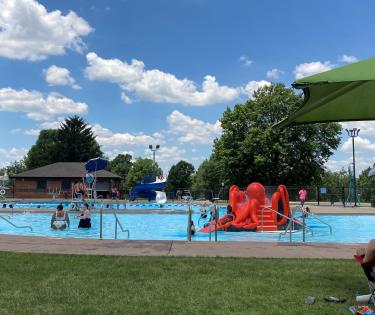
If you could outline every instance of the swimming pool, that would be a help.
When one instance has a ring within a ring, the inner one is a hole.
[[[307,232],[306,237],[307,242],[363,243],[367,243],[370,239],[375,238],[375,216],[369,215],[320,215],[319,218],[330,224],[333,228],[333,234],[330,235],[328,228],[313,218],[307,218],[307,225],[314,231],[314,236]],[[187,214],[183,212],[180,214],[162,214],[158,213],[138,214],[127,214],[122,213],[118,215],[123,227],[130,230],[130,239],[135,240],[186,240],[187,236]],[[9,217],[12,222],[18,225],[32,225],[33,231],[15,228],[0,219],[0,234],[55,237],[88,238],[99,238],[99,214],[92,214],[92,229],[77,229],[79,219],[75,218],[72,212],[70,216],[71,222],[71,227],[64,231],[55,231],[50,229],[50,225],[51,213],[15,213]],[[218,241],[279,241],[279,233],[224,232],[219,230],[218,235]],[[114,231],[115,219],[113,214],[107,213],[103,215],[103,239],[114,239]],[[208,234],[198,233],[193,238],[193,240],[200,241],[208,240]],[[302,232],[293,233],[293,241],[302,241]],[[193,213],[193,219],[198,228],[199,213]],[[118,239],[125,239],[127,234],[119,232]],[[285,242],[289,241],[289,236],[281,237],[281,241]]]

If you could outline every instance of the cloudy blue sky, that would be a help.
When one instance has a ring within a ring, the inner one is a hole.
[[[374,20],[375,2],[369,0],[360,2],[348,0],[303,2],[299,1],[197,0],[111,0],[66,0],[62,1],[32,0],[0,0],[0,167],[21,158],[35,141],[39,131],[44,128],[57,128],[61,120],[74,114],[81,115],[94,128],[98,141],[107,155],[112,158],[119,153],[128,152],[135,157],[151,156],[147,148],[149,144],[161,144],[157,160],[166,173],[172,164],[184,159],[197,166],[210,155],[212,140],[221,134],[219,119],[226,108],[249,98],[257,87],[274,82],[282,82],[289,86],[295,79],[370,57],[375,55]],[[359,170],[375,163],[375,123],[345,123],[349,127],[361,127],[360,136],[357,140],[357,158]],[[345,132],[339,149],[327,164],[330,170],[348,166],[351,156],[351,147]]]

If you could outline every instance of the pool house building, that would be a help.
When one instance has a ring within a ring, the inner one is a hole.
[[[58,162],[10,176],[10,179],[13,179],[13,185],[8,194],[15,198],[71,198],[72,188],[75,181],[83,179],[87,172],[85,168],[85,163],[77,162]],[[106,170],[101,170],[95,173],[97,179],[96,186],[97,195],[101,195],[105,198],[109,195],[112,187],[114,186],[119,187],[121,177]]]

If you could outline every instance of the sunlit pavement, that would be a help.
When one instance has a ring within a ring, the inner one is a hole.
[[[175,256],[208,257],[248,257],[271,258],[327,258],[352,259],[355,249],[364,245],[354,244],[312,243],[279,243],[257,242],[206,242],[198,241],[194,242],[172,241],[135,241],[113,240],[82,239],[64,238],[64,239],[41,237],[31,237],[7,235],[0,235],[0,251],[36,253],[71,254],[94,255],[135,256]]]

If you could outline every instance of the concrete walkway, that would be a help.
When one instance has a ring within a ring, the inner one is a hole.
[[[311,203],[313,204],[307,204],[307,205],[311,210],[313,213],[318,214],[332,214],[337,215],[341,214],[346,215],[371,214],[375,215],[375,208],[373,207],[368,206],[350,207],[344,207],[341,205],[335,206],[334,204],[333,206],[327,205],[322,205],[318,206],[318,205]],[[290,205],[293,206],[293,204]]]
[[[304,244],[296,243],[240,242],[202,242],[198,241],[194,242],[172,241],[135,241],[113,240],[80,239],[68,238],[63,239],[59,238],[33,237],[7,235],[0,235],[0,251],[36,253],[71,254],[94,255],[133,256],[180,256],[203,257],[248,257],[271,258],[325,258],[352,259],[355,249],[362,246],[358,244],[311,243]]]

